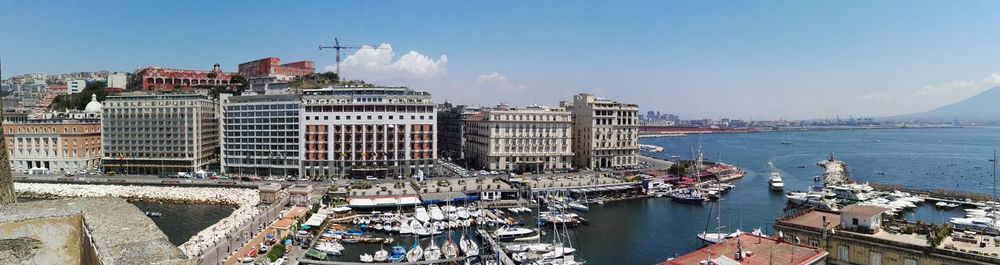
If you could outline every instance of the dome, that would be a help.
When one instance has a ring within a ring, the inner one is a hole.
[[[84,110],[86,112],[98,112],[98,113],[102,111],[103,104],[97,101],[97,99],[96,94],[92,94],[91,100],[86,106]]]

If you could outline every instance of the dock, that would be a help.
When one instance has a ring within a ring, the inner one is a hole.
[[[501,245],[486,231],[482,229],[476,229],[479,236],[484,239],[480,242],[486,242],[489,246],[489,247],[497,258],[497,261],[502,265],[515,265],[514,261],[504,251]]]
[[[387,263],[389,262],[381,263],[374,262],[370,263],[357,262],[335,261],[323,261],[307,259],[303,259],[299,260],[298,264],[311,264],[334,265],[359,265],[382,264],[407,265],[436,264],[456,262],[464,261],[465,257],[457,257],[452,259],[441,259],[429,261],[405,262]]]

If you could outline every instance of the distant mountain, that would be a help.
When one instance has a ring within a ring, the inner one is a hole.
[[[955,119],[963,121],[978,121],[982,122],[991,121],[993,122],[1000,121],[1000,87],[994,87],[974,96],[961,101],[924,112],[890,117],[892,119],[899,119],[929,121],[951,121]]]

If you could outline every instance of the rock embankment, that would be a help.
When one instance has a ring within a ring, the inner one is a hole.
[[[15,190],[19,196],[33,198],[97,197],[108,196],[130,200],[181,203],[204,204],[219,204],[232,205],[237,207],[231,215],[199,232],[179,247],[188,257],[198,257],[206,250],[217,244],[235,229],[247,223],[260,214],[260,210],[256,207],[259,202],[259,196],[257,190],[234,188],[176,187],[148,186],[54,184],[42,183],[15,183]]]

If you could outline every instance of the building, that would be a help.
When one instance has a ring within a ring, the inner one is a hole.
[[[299,176],[299,164],[301,159],[299,122],[301,107],[301,96],[292,94],[282,95],[239,96],[223,94],[220,96],[221,112],[220,119],[221,129],[221,168],[224,173],[239,175],[274,176]]]
[[[1000,264],[1000,247],[977,244],[983,241],[985,236],[962,233],[953,233],[944,238],[936,246],[932,246],[925,235],[916,233],[891,232],[881,228],[883,210],[878,207],[851,205],[838,212],[811,209],[789,213],[777,220],[774,226],[783,240],[818,247],[832,254],[826,261],[831,264],[919,265],[958,264]]]
[[[3,131],[7,149],[9,153],[11,168],[14,172],[29,174],[64,173],[79,173],[83,171],[91,171],[100,165],[101,151],[101,138],[100,121],[96,119],[65,119],[61,118],[41,119],[29,119],[24,121],[12,123],[4,122]]]
[[[472,111],[464,105],[459,105],[455,106],[450,103],[446,102],[438,105],[437,118],[438,150],[438,157],[449,160],[459,160],[464,158],[464,149],[466,141],[465,134],[464,116]]]
[[[107,77],[107,88],[116,88],[120,90],[127,88],[127,75],[124,73],[116,72],[114,73],[109,73]]]
[[[136,94],[111,96],[107,97],[103,109],[102,125],[103,133],[103,152],[102,161],[105,172],[116,172],[120,174],[160,174],[182,172],[191,172],[208,169],[210,165],[218,163],[219,129],[215,103],[204,95],[192,94]]]
[[[69,94],[73,94],[81,92],[86,88],[86,80],[77,79],[75,80],[71,80],[67,81],[67,89]]]
[[[302,169],[305,176],[313,178],[341,177],[364,178],[368,176],[381,178],[411,176],[420,173],[433,174],[436,160],[435,107],[430,94],[401,87],[350,86],[308,90],[304,91],[300,124],[300,129],[304,138],[299,149],[304,150]]]
[[[185,90],[189,90],[193,88],[202,87],[207,88],[215,86],[230,86],[231,74],[222,71],[219,64],[215,64],[211,71],[171,69],[156,67],[148,67],[137,71],[133,81],[133,87],[137,87],[146,91],[172,91],[176,89]]]
[[[240,75],[248,79],[263,77],[277,77],[279,81],[288,81],[296,77],[315,73],[315,64],[311,61],[301,61],[285,64],[280,64],[280,58],[273,57],[269,57],[253,61],[242,63],[238,65],[238,71]]]
[[[573,135],[574,165],[581,168],[624,168],[633,167],[638,164],[638,105],[618,102],[593,96],[589,94],[579,94],[574,96],[573,102],[563,102],[563,106],[570,110],[573,115]]]
[[[471,165],[488,170],[519,172],[537,172],[566,170],[571,168],[573,153],[571,145],[572,133],[572,118],[570,112],[562,108],[531,106],[524,108],[514,108],[504,105],[500,105],[494,108],[483,109],[478,112],[467,115],[465,119],[465,135],[466,139],[465,156]]]
[[[784,240],[756,235],[749,233],[744,233],[735,238],[728,239],[719,243],[702,248],[681,256],[659,263],[663,265],[725,265],[734,264],[751,265],[756,264],[821,265],[826,264],[828,252],[815,247],[791,243]]]
[[[297,77],[315,73],[315,64],[311,61],[302,61],[285,64],[281,64],[279,58],[273,57],[269,57],[249,62],[243,63],[238,66],[240,75],[244,76],[248,81],[250,90],[257,94],[269,95],[274,94],[288,93],[289,87],[288,82]]]

